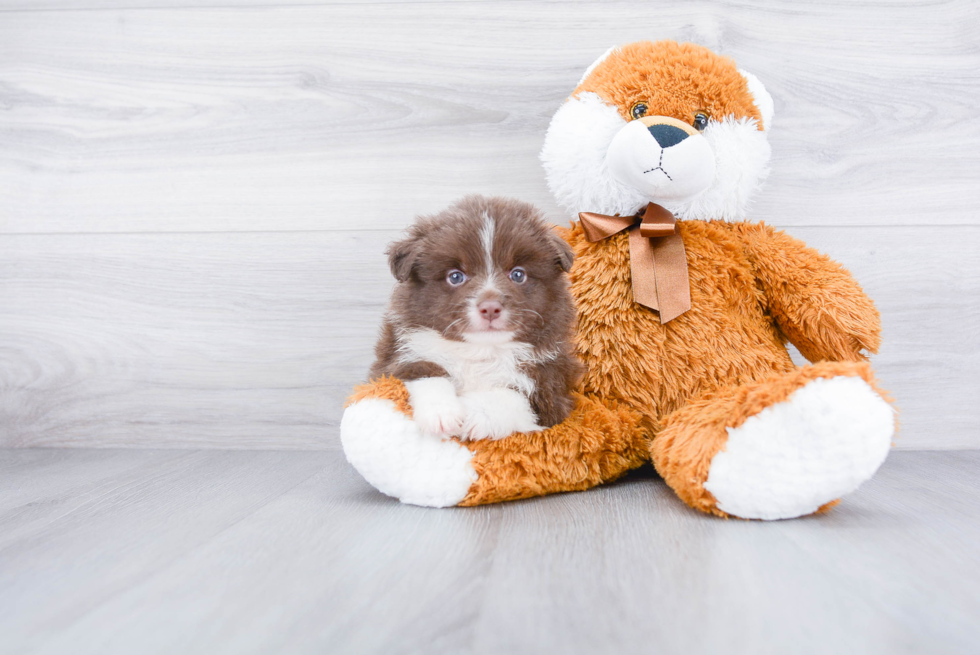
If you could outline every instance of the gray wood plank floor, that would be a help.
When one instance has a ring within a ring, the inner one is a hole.
[[[403,506],[374,492],[335,452],[0,449],[0,651],[7,653],[634,653],[975,653],[980,635],[980,572],[979,452],[894,452],[876,477],[829,515],[775,523],[714,520],[686,509],[649,470],[599,490],[482,508],[435,511]]]

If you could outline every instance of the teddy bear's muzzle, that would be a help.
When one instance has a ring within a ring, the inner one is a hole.
[[[714,177],[715,168],[714,155],[706,139],[692,127],[674,118],[661,116],[649,116],[630,122],[617,133],[610,144],[606,157],[607,169],[620,182],[633,188],[647,196],[650,201],[687,201],[708,188]]]

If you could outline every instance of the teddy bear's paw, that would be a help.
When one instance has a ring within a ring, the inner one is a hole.
[[[463,393],[461,397],[465,412],[462,430],[462,438],[474,440],[485,439],[500,439],[517,432],[531,432],[543,429],[537,424],[535,415],[526,396],[517,391],[505,388]]]
[[[341,442],[347,459],[370,484],[383,493],[396,498],[404,503],[432,507],[454,506],[463,500],[478,477],[471,463],[473,453],[457,442],[422,431],[411,418],[396,409],[393,401],[377,398],[368,398],[347,406],[340,425]]]
[[[770,520],[796,517],[813,513],[823,505],[852,491],[872,476],[883,462],[890,448],[895,426],[894,409],[868,383],[857,377],[839,376],[812,380],[783,401],[768,407],[735,428],[729,428],[727,445],[713,457],[705,487],[715,498],[719,509],[738,517]]]
[[[404,382],[409,394],[415,422],[420,431],[443,437],[460,435],[465,417],[465,409],[456,392],[454,385],[448,378],[434,377]]]

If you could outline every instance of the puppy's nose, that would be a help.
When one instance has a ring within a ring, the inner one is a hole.
[[[503,308],[501,304],[497,301],[490,300],[486,300],[479,303],[477,307],[481,317],[491,322],[500,316]]]
[[[648,127],[648,130],[662,148],[668,148],[681,142],[689,136],[689,134],[676,126],[664,124],[656,124]]]

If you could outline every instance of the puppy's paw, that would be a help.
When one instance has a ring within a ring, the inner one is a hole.
[[[440,436],[460,436],[465,414],[465,410],[451,381],[447,378],[434,377],[405,382],[405,386],[409,393],[415,423],[421,432]]]
[[[470,392],[462,395],[461,400],[465,410],[465,416],[462,427],[461,438],[473,440],[484,439],[500,439],[517,432],[532,432],[542,429],[537,420],[528,400],[524,395],[514,390],[505,388]]]

